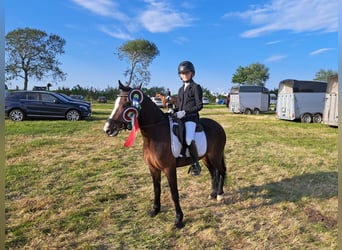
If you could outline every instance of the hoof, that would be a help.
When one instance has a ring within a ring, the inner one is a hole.
[[[179,229],[183,227],[184,227],[183,220],[183,214],[181,211],[180,213],[176,215],[175,224],[174,224],[177,229]]]
[[[221,201],[224,200],[224,194],[220,194],[222,195],[217,195],[217,201]]]
[[[217,197],[210,194],[208,197],[209,200],[212,200],[216,198]]]
[[[210,195],[208,197],[209,200],[212,200],[217,198],[217,192],[214,192],[210,193]]]
[[[175,223],[175,227],[178,229],[185,227],[183,226],[185,225],[181,222],[177,222],[179,223]]]
[[[159,210],[158,210],[152,209],[154,210],[149,211],[149,216],[151,217],[155,217],[159,212]]]

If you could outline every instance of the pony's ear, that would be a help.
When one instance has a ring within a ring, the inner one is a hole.
[[[122,85],[121,80],[118,80],[119,85],[120,89],[123,87],[123,83]]]
[[[120,80],[118,80],[119,85],[119,89],[125,91],[129,91],[132,89],[128,86],[126,86],[122,84]]]

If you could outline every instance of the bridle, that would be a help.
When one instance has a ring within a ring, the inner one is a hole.
[[[140,104],[142,103],[144,96],[141,90],[139,89],[134,88],[129,91],[128,94],[121,94],[116,97],[126,97],[129,101],[123,104],[123,110],[121,114],[121,119],[117,119],[109,118],[108,117],[107,122],[110,128],[114,127],[116,124],[115,128],[118,132],[122,130],[131,130],[133,127],[135,118],[138,118],[140,111],[141,107]]]

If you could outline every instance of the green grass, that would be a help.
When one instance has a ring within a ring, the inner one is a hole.
[[[187,174],[187,167],[178,169],[178,181],[181,205],[184,213],[185,228],[174,230],[175,213],[166,178],[162,177],[161,213],[151,219],[147,214],[152,205],[153,196],[152,183],[148,168],[143,161],[141,134],[131,148],[122,147],[129,132],[122,132],[115,138],[105,136],[101,129],[114,104],[93,104],[93,117],[77,122],[70,122],[62,120],[32,120],[21,122],[5,121],[6,181],[6,249],[43,249],[47,248],[80,249],[337,249],[337,129],[321,124],[306,124],[277,120],[274,114],[253,115],[249,116],[230,113],[224,105],[206,105],[201,112],[201,117],[210,117],[221,123],[227,134],[225,153],[228,174],[225,187],[225,200],[221,202],[207,200],[210,190],[210,179],[208,171],[204,168],[201,175],[195,178]]]

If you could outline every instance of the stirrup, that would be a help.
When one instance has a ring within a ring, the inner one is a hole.
[[[193,163],[190,167],[188,171],[188,175],[191,171],[191,173],[193,176],[197,176],[200,175],[201,171],[201,168],[199,163],[197,162],[195,163]]]

